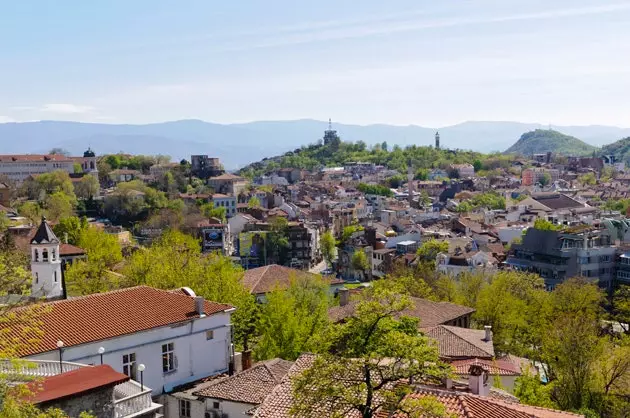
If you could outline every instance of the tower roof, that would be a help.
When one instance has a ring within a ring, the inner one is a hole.
[[[42,221],[35,235],[31,241],[31,244],[37,244],[60,243],[60,240],[56,236],[52,230],[45,217],[42,217]]]

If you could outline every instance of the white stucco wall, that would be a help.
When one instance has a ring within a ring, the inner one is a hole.
[[[167,326],[101,341],[65,348],[63,356],[64,361],[92,364],[100,364],[99,347],[105,347],[104,362],[119,372],[123,371],[123,354],[136,353],[136,364],[145,364],[144,384],[152,389],[154,396],[169,391],[175,386],[227,371],[229,362],[230,330],[230,312],[223,312],[217,314],[193,320],[173,326]],[[162,364],[162,345],[173,342],[177,368],[173,372],[163,373]],[[58,350],[27,357],[38,360],[59,360]],[[213,340],[206,340],[206,330],[214,330]],[[141,380],[139,371],[136,380]]]

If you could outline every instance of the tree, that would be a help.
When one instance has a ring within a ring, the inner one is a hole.
[[[81,164],[75,162],[73,165],[73,170],[74,174],[78,174],[83,172],[83,168],[82,168]]]
[[[615,290],[612,301],[612,319],[618,322],[626,334],[630,334],[630,286],[625,285],[621,285]]]
[[[286,218],[280,217],[275,217],[270,220],[270,231],[267,235],[266,245],[267,247],[267,256],[269,260],[280,264],[284,264],[289,246],[289,242],[287,234],[288,228],[288,222]]]
[[[278,357],[288,360],[294,360],[303,352],[310,352],[317,351],[318,347],[317,337],[328,323],[328,316],[329,296],[328,291],[329,285],[322,278],[310,277],[310,275],[299,275],[292,278],[288,290],[277,289],[266,295],[267,303],[263,306],[260,318],[259,327],[261,335],[255,350],[256,357],[261,360]]]
[[[554,385],[543,385],[539,376],[532,373],[529,369],[524,369],[519,377],[515,380],[514,394],[519,400],[520,402],[524,404],[548,408],[557,408],[557,406],[551,399],[551,392]]]
[[[62,170],[57,170],[55,171],[41,174],[36,177],[34,181],[34,188],[29,196],[32,199],[44,200],[45,196],[59,192],[61,192],[69,196],[71,200],[75,199],[74,187],[68,173]]]
[[[597,179],[594,173],[590,172],[578,177],[578,182],[585,186],[591,186],[596,184],[597,183]]]
[[[385,141],[383,141],[381,145],[381,150],[386,151],[388,151],[388,143]]]
[[[551,181],[551,177],[549,173],[546,172],[540,177],[539,181],[540,185],[544,187],[544,186],[548,185]]]
[[[334,236],[331,231],[327,231],[322,234],[320,241],[320,249],[323,257],[329,267],[331,267],[336,254],[336,249]]]
[[[477,159],[473,161],[473,165],[472,163],[475,172],[479,172],[482,168],[483,166],[482,162],[478,159]]]
[[[363,277],[366,271],[370,268],[369,262],[365,252],[362,248],[356,248],[352,255],[351,262],[352,268],[356,271],[360,272]]]
[[[74,245],[78,245],[82,232],[89,227],[86,217],[81,218],[74,216],[67,217],[61,218],[57,224],[53,226],[53,230],[56,236],[63,240],[64,240],[67,235],[67,243]]]
[[[19,214],[24,217],[28,219],[33,224],[37,224],[41,219],[43,212],[41,205],[37,202],[32,201],[28,201],[20,205],[18,209]]]
[[[394,293],[377,285],[368,291],[356,307],[355,313],[343,323],[330,326],[321,339],[320,354],[313,360],[312,366],[292,379],[294,403],[291,413],[300,416],[309,416],[315,411],[321,416],[344,416],[350,413],[360,414],[363,418],[371,418],[382,412],[404,408],[406,394],[410,390],[405,382],[424,382],[439,381],[448,375],[448,367],[439,361],[436,347],[417,331],[417,320],[398,316],[411,305],[409,299]]]
[[[247,348],[247,338],[254,332],[257,310],[254,297],[246,290],[241,281],[243,274],[242,269],[234,265],[229,258],[215,254],[209,256],[202,254],[199,241],[191,236],[178,231],[167,231],[148,248],[136,251],[128,260],[123,270],[124,282],[120,285],[125,286],[145,285],[169,290],[187,286],[195,290],[195,293],[209,300],[231,304],[238,307],[233,316],[235,342]]]
[[[94,227],[81,228],[76,244],[87,252],[87,261],[81,260],[76,260],[66,269],[65,278],[67,290],[70,295],[85,295],[118,289],[121,285],[119,276],[111,272],[111,268],[122,260],[122,251],[120,243],[116,237]]]
[[[261,202],[260,201],[256,196],[253,196],[249,199],[248,204],[248,208],[252,209],[254,208],[258,208],[261,206]]]
[[[224,222],[226,221],[227,217],[227,209],[224,207],[218,206],[220,207],[215,207],[213,202],[208,202],[210,203],[205,204],[200,207],[201,212],[205,217],[210,218],[216,218]]]
[[[100,185],[98,180],[95,176],[87,174],[89,175],[84,175],[76,185],[75,190],[77,197],[81,199],[92,199],[97,196],[99,191]]]
[[[534,221],[534,229],[548,231],[558,231],[562,229],[562,225],[556,225],[547,220],[540,218],[539,218]]]
[[[48,154],[53,155],[62,155],[67,157],[71,155],[69,151],[63,148],[57,147],[55,147],[51,149]]]
[[[386,179],[387,182],[390,188],[394,188],[396,189],[402,186],[405,180],[405,177],[399,174],[394,176],[393,176]]]
[[[62,218],[72,216],[74,213],[74,207],[77,200],[74,200],[68,195],[62,192],[55,192],[47,197],[45,202],[46,212],[49,219],[55,222]]]
[[[420,257],[422,261],[435,263],[436,258],[439,253],[444,253],[448,252],[449,246],[447,241],[441,240],[437,240],[432,238],[425,242],[419,247],[416,254]]]

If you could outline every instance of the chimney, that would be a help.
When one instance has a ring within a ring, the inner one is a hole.
[[[470,365],[470,367],[468,372],[469,376],[468,380],[471,393],[481,396],[488,396],[490,388],[487,382],[488,380],[488,371],[481,366],[477,364]]]
[[[238,353],[235,353],[233,358],[234,366],[234,373],[238,373],[242,371],[243,363],[243,357],[241,352],[236,352]]]
[[[242,353],[242,369],[243,371],[248,369],[251,368],[252,364],[252,354],[251,350],[244,350]]]
[[[344,287],[338,290],[340,306],[344,306],[348,304],[349,300],[349,289],[348,289]]]
[[[486,325],[484,326],[485,334],[484,341],[488,342],[492,341],[492,328],[490,325]]]
[[[206,316],[204,310],[204,298],[201,296],[196,296],[195,299],[195,308],[196,312],[200,317],[204,317]]]

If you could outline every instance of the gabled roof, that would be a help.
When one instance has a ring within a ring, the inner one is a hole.
[[[47,377],[42,380],[29,383],[28,386],[33,395],[30,399],[30,401],[37,404],[42,403],[80,396],[94,390],[102,389],[112,387],[130,380],[127,375],[117,372],[108,365],[100,365],[92,367],[82,367],[78,369],[53,376]]]
[[[536,193],[532,194],[531,198],[541,204],[553,210],[584,207],[584,204],[577,201],[564,194],[551,192],[551,193],[546,192],[544,193]]]
[[[86,253],[87,252],[83,249],[79,247],[75,246],[71,244],[62,243],[60,246],[59,253],[61,257],[66,256],[85,255]]]
[[[192,394],[196,396],[233,401],[255,405],[261,404],[277,384],[279,384],[293,364],[293,362],[276,358],[255,365],[251,368],[238,373],[234,375],[218,381]]]
[[[454,320],[462,316],[476,312],[473,308],[468,307],[447,302],[436,302],[420,298],[410,297],[413,306],[402,312],[402,315],[420,319],[419,327],[424,328],[434,327]],[[337,322],[353,315],[359,301],[354,300],[343,306],[336,306],[328,310],[329,317],[332,321]]]
[[[521,370],[517,365],[508,361],[502,359],[498,360],[493,360],[473,358],[473,359],[456,360],[450,363],[455,368],[455,374],[462,375],[467,375],[471,366],[473,365],[477,365],[481,366],[488,371],[490,375],[511,376],[517,376],[521,375]]]
[[[436,341],[439,351],[440,358],[494,358],[494,350],[493,341],[485,341],[485,331],[444,325],[440,325],[433,328],[427,329],[425,332],[427,336]]]
[[[42,221],[35,234],[32,240],[31,239],[31,244],[43,244],[58,243],[60,242],[52,230],[45,217],[42,217]]]
[[[518,404],[514,397],[492,388],[489,395],[484,397],[471,394],[466,387],[462,387],[450,389],[422,384],[417,384],[413,394],[407,395],[413,398],[434,397],[445,406],[448,415],[457,418],[574,418],[583,416],[566,412]],[[282,380],[255,411],[254,416],[258,418],[289,418],[294,398],[291,379],[310,367],[315,359],[313,354],[303,354],[296,361]],[[379,409],[375,416],[381,418],[397,417],[402,418],[408,416],[390,411]],[[348,408],[345,414],[339,415],[345,418],[352,418],[361,416],[358,410]],[[330,411],[313,411],[312,416],[331,416]]]
[[[6,323],[9,332],[4,338],[15,338],[19,356],[23,357],[55,350],[57,341],[61,340],[68,347],[112,338],[188,321],[199,317],[196,311],[194,298],[183,293],[156,289],[145,285],[125,289],[36,305],[34,309],[42,309],[38,317],[41,324],[39,329],[44,335],[40,337],[22,332],[24,326],[20,322],[20,315],[33,307],[16,308],[16,321]],[[216,314],[232,308],[230,305],[204,301],[204,311],[206,315]]]
[[[243,284],[250,293],[255,295],[268,293],[272,291],[277,287],[280,289],[288,289],[292,279],[299,277],[315,278],[318,276],[312,273],[279,265],[273,264],[265,266],[247,270],[244,275],[243,280]],[[340,284],[344,281],[332,277],[329,284]]]

